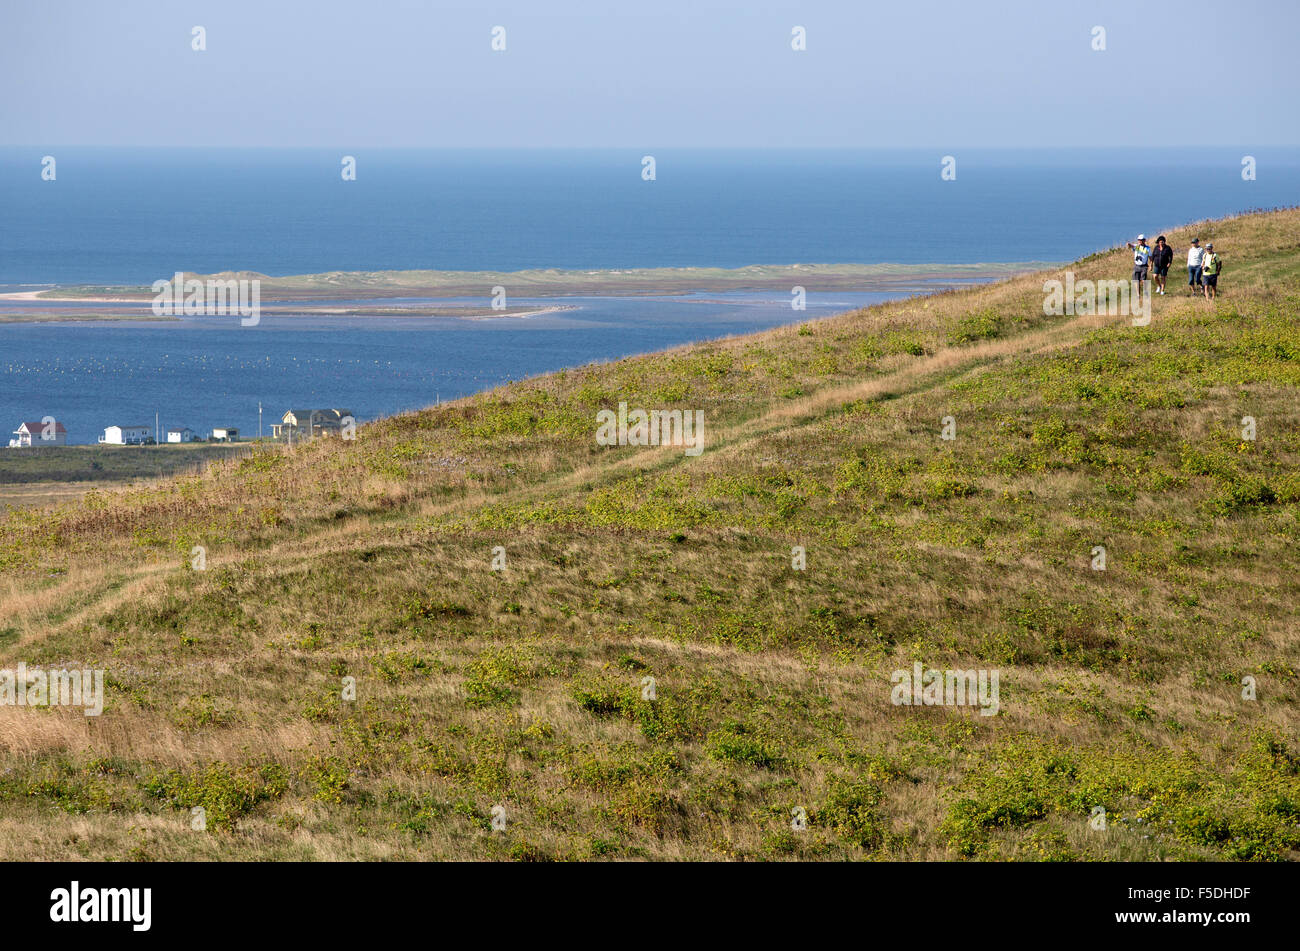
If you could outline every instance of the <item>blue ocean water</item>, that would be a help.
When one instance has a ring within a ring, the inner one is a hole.
[[[208,272],[241,268],[278,276],[331,270],[597,268],[813,263],[945,263],[1068,259],[1185,221],[1300,202],[1300,150],[1292,148],[995,151],[954,149],[956,179],[940,180],[940,151],[654,151],[656,179],[642,180],[642,152],[354,150],[358,178],[348,183],[340,177],[342,150],[91,149],[38,147],[0,149],[0,283],[148,283],[181,270]],[[1257,180],[1243,181],[1241,161],[1249,153],[1257,162]],[[48,154],[56,160],[56,180],[41,180],[41,159]]]

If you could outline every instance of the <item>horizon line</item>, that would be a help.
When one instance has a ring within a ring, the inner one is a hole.
[[[190,150],[204,149],[223,150],[320,150],[359,149],[407,151],[634,151],[648,148],[705,151],[827,152],[874,151],[924,151],[960,149],[983,151],[1019,151],[1042,152],[1083,151],[1087,152],[1231,148],[1276,149],[1300,149],[1300,141],[1288,143],[1179,143],[1159,145],[1073,145],[1069,144],[1027,145],[1012,143],[1001,145],[931,144],[911,145],[805,145],[801,146],[744,144],[715,145],[705,144],[682,145],[678,144],[564,145],[511,145],[311,144],[297,145],[275,144],[216,144],[51,142],[43,143],[0,143],[0,148],[26,149],[71,148]]]

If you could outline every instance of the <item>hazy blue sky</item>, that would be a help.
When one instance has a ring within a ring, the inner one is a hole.
[[[0,145],[461,146],[685,147],[690,146],[827,146],[1300,145],[1300,4],[1294,0],[1141,2],[841,0],[644,0],[529,0],[525,2],[447,2],[443,0],[208,0],[0,0]],[[191,27],[206,27],[207,51],[191,50]],[[791,28],[807,29],[807,51],[791,51]],[[490,30],[504,25],[508,49],[492,52]],[[1091,30],[1106,28],[1106,51],[1093,52]]]

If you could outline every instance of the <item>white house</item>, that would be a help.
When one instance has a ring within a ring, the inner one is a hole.
[[[225,442],[234,442],[238,440],[239,432],[237,428],[227,427],[222,428],[214,428],[212,431],[212,439],[216,441]]]
[[[49,423],[39,421],[23,422],[14,433],[14,438],[9,439],[9,448],[40,446],[66,446],[67,432],[63,424],[51,419]]]
[[[196,433],[187,427],[169,428],[166,434],[166,441],[169,443],[187,443],[195,441],[198,438]]]
[[[114,425],[106,428],[103,435],[97,440],[103,444],[126,445],[141,445],[153,442],[153,428],[147,425],[127,426]]]

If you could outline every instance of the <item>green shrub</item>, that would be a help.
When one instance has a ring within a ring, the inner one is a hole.
[[[287,773],[279,764],[271,763],[258,767],[234,767],[222,761],[203,766],[171,770],[154,776],[143,785],[146,791],[174,807],[188,809],[203,807],[209,826],[233,831],[238,820],[248,814],[260,803],[279,799],[288,789]]]
[[[761,734],[744,724],[730,723],[709,734],[708,743],[710,756],[720,761],[738,763],[764,769],[777,770],[787,766],[787,758],[771,739]]]
[[[881,846],[884,836],[884,825],[877,808],[882,800],[882,793],[879,787],[872,782],[834,777],[830,780],[827,798],[811,818],[814,824],[831,829],[840,837],[867,850],[875,850]]]
[[[1002,321],[995,311],[987,309],[975,313],[964,315],[947,335],[950,344],[959,345],[997,337],[1001,332]]]

